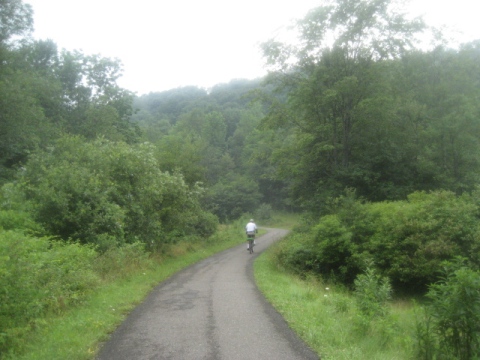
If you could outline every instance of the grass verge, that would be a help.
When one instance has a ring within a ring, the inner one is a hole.
[[[352,294],[345,289],[321,283],[315,278],[308,278],[303,280],[288,273],[276,265],[274,257],[275,246],[259,256],[254,265],[255,277],[257,284],[267,299],[284,317],[290,326],[322,359],[339,360],[403,360],[412,359],[413,345],[413,336],[415,329],[415,316],[413,306],[405,302],[396,302],[392,304],[388,315],[380,318],[367,318],[356,309],[355,300]]]

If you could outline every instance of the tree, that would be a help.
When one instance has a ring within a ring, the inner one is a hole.
[[[42,108],[38,103],[36,96],[38,85],[42,85],[38,78],[32,76],[28,73],[16,72],[8,76],[4,76],[0,81],[0,178],[4,180],[10,178],[10,173],[20,164],[26,160],[27,156],[39,146],[45,146],[52,138],[56,132],[52,125],[45,116]]]
[[[416,116],[416,127],[421,130],[421,136],[415,140],[423,143],[417,157],[423,162],[419,168],[427,170],[430,174],[430,183],[435,186],[444,188],[460,193],[473,190],[478,182],[480,144],[478,140],[480,133],[480,124],[479,120],[480,108],[477,100],[479,95],[479,75],[480,45],[478,41],[462,46],[458,51],[439,47],[427,53],[413,53],[405,56],[402,62],[397,86],[415,100],[416,115],[408,110],[408,114]]]
[[[18,166],[25,162],[29,154],[38,148],[44,148],[52,141],[63,133],[77,134],[89,139],[100,137],[132,143],[139,140],[139,130],[131,121],[133,94],[117,86],[116,82],[121,72],[121,66],[118,61],[92,56],[85,56],[78,52],[58,52],[56,44],[49,40],[25,43],[20,47],[12,49],[4,49],[8,59],[0,65],[0,123],[2,131],[0,133],[0,177],[4,179]]]
[[[16,36],[21,37],[29,34],[33,29],[33,11],[31,5],[23,3],[23,0],[0,0],[0,48],[4,47]]]
[[[135,120],[143,126],[147,125],[151,125],[152,122],[165,119],[169,121],[172,125],[176,123],[179,117],[183,114],[192,111],[196,104],[201,103],[207,98],[207,94],[206,90],[191,86],[187,86],[158,93],[151,93],[135,98],[134,108],[141,110],[145,110],[144,115],[150,114],[153,117],[141,116],[141,113],[134,116]]]
[[[374,129],[389,119],[378,113],[370,113],[373,117],[366,118],[361,110],[372,104],[379,104],[388,90],[388,80],[379,64],[396,59],[412,47],[411,35],[423,27],[420,21],[407,21],[404,15],[395,11],[393,2],[389,0],[339,0],[310,11],[307,16],[296,24],[300,40],[297,46],[285,44],[272,40],[263,45],[264,54],[272,70],[269,76],[272,83],[276,84],[278,93],[287,93],[287,101],[275,104],[263,125],[269,127],[285,127],[295,138],[294,168],[292,172],[300,177],[293,192],[298,200],[310,199],[311,206],[316,207],[319,199],[324,198],[330,193],[337,193],[352,182],[351,174],[357,174],[361,177],[367,176],[356,158],[357,151],[361,152],[365,142],[357,135],[365,126]]]
[[[13,168],[20,162],[25,160],[26,156],[47,138],[52,129],[45,118],[41,108],[37,102],[35,95],[36,89],[42,86],[39,78],[34,76],[31,72],[24,69],[19,52],[18,40],[22,40],[22,36],[28,36],[33,28],[32,7],[19,0],[0,0],[0,7],[0,135],[0,179],[9,178]]]
[[[214,185],[209,188],[204,201],[205,207],[215,214],[223,222],[236,219],[247,213],[252,214],[260,203],[261,198],[258,190],[258,186],[256,182],[246,176],[230,173]]]
[[[72,134],[82,135],[88,138],[93,138],[97,136],[102,136],[114,140],[120,139],[131,143],[137,141],[139,137],[138,128],[130,120],[133,111],[132,106],[134,96],[131,92],[119,87],[116,83],[121,73],[121,64],[118,60],[114,60],[97,56],[87,56],[77,51],[71,52],[63,51],[59,57],[59,63],[55,72],[63,87],[64,96],[65,118],[65,131]]]

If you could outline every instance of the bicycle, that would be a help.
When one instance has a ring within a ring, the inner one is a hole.
[[[254,251],[253,250],[255,238],[255,236],[253,233],[252,235],[248,234],[247,236],[248,246],[248,250],[251,255]]]

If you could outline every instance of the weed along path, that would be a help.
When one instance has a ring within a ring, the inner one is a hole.
[[[253,275],[253,261],[258,254],[286,234],[285,230],[269,229],[268,233],[257,238],[254,254],[250,255],[246,249],[246,243],[220,253],[198,263],[178,273],[154,289],[142,304],[135,309],[98,352],[97,360],[135,360],[172,359],[187,360],[191,359],[222,360],[283,360],[319,359],[290,329],[284,320],[264,298],[255,285]]]

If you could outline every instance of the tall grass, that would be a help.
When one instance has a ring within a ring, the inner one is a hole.
[[[412,359],[414,349],[415,317],[414,307],[410,303],[403,301],[392,302],[387,315],[374,317],[365,315],[357,308],[357,304],[354,294],[340,286],[320,282],[317,278],[309,277],[302,279],[287,272],[275,263],[273,252],[269,251],[260,256],[255,263],[255,276],[257,284],[266,297],[284,317],[294,331],[316,352],[324,359],[337,360],[403,360]]]

